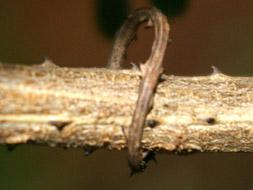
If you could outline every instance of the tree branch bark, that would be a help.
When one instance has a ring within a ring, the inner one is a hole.
[[[49,61],[45,61],[43,64],[31,66],[11,65],[0,64],[0,144],[15,144],[32,142],[40,144],[57,145],[69,147],[103,147],[120,150],[126,147],[126,132],[130,124],[137,98],[140,76],[137,71],[126,70],[116,71],[104,69],[63,68],[55,65]],[[163,80],[157,88],[154,100],[154,107],[148,116],[142,142],[143,149],[162,151],[178,151],[187,150],[235,152],[233,151],[253,151],[253,77],[230,77],[217,72],[209,76],[191,77],[170,76],[162,75]]]

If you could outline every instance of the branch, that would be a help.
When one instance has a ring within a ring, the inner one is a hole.
[[[80,147],[103,147],[120,150],[126,147],[126,138],[124,132],[128,130],[136,103],[140,76],[137,71],[126,70],[116,71],[104,69],[63,68],[55,65],[48,60],[44,64],[32,66],[10,65],[0,64],[0,144],[15,144],[31,142],[41,144],[47,144],[53,146]],[[142,142],[142,147],[149,150],[166,151],[198,150],[203,151],[222,151],[226,152],[239,151],[253,151],[253,77],[230,77],[217,72],[209,76],[195,77],[162,76],[163,81],[158,86],[154,100],[154,106],[147,119]]]

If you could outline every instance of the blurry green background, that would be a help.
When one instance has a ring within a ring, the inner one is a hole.
[[[168,48],[164,61],[167,74],[182,75],[205,75],[211,73],[211,65],[215,65],[226,74],[233,75],[253,75],[253,24],[253,0],[240,1],[236,0],[224,1],[214,0],[210,1],[206,0],[199,1],[183,0],[90,0],[86,1],[76,0],[72,1],[62,0],[14,0],[10,1],[0,0],[0,61],[10,63],[39,64],[47,57],[54,61],[57,65],[73,67],[105,67],[113,42],[113,35],[126,16],[132,11],[137,8],[154,5],[161,8],[165,14],[169,16],[172,43]],[[99,150],[87,158],[81,149],[73,149],[63,150],[59,148],[51,148],[43,146],[21,145],[9,153],[4,146],[0,146],[0,190],[44,190],[59,189],[63,190],[102,189],[168,189],[173,190],[210,189],[249,189],[253,189],[253,180],[251,179],[253,154],[247,153],[210,153],[181,156],[169,154],[161,154],[157,156],[158,164],[151,163],[145,173],[129,179],[129,170],[126,163],[126,152]],[[150,53],[153,37],[153,30],[145,30],[143,26],[138,32],[138,40],[131,45],[127,62],[132,61],[137,63],[146,59]],[[129,64],[125,64],[127,68]]]

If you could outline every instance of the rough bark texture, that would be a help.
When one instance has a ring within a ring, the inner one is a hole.
[[[61,68],[48,61],[40,65],[30,66],[10,65],[0,64],[0,144],[14,144],[31,142],[53,146],[58,145],[69,147],[106,147],[110,149],[123,149],[126,145],[126,132],[130,124],[136,102],[140,78],[140,74],[136,71],[127,70],[115,71],[105,69]],[[218,72],[209,76],[191,77],[168,76],[163,75],[163,81],[158,85],[154,101],[154,107],[148,116],[142,142],[143,149],[170,151],[194,150],[205,151],[222,151],[226,152],[239,151],[253,151],[253,77],[229,77]]]

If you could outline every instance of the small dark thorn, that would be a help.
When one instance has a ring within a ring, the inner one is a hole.
[[[69,121],[51,121],[48,123],[54,126],[60,131],[62,131],[63,130],[65,126],[69,125],[71,122]]]
[[[95,148],[90,146],[87,146],[83,148],[85,156],[90,156],[95,150]]]
[[[17,147],[17,144],[6,144],[6,147],[9,152],[10,152],[14,151]]]
[[[160,122],[156,120],[152,119],[148,120],[145,121],[145,125],[151,128],[153,128],[160,124]]]
[[[216,122],[215,118],[210,117],[206,119],[206,122],[211,125],[215,124]]]

